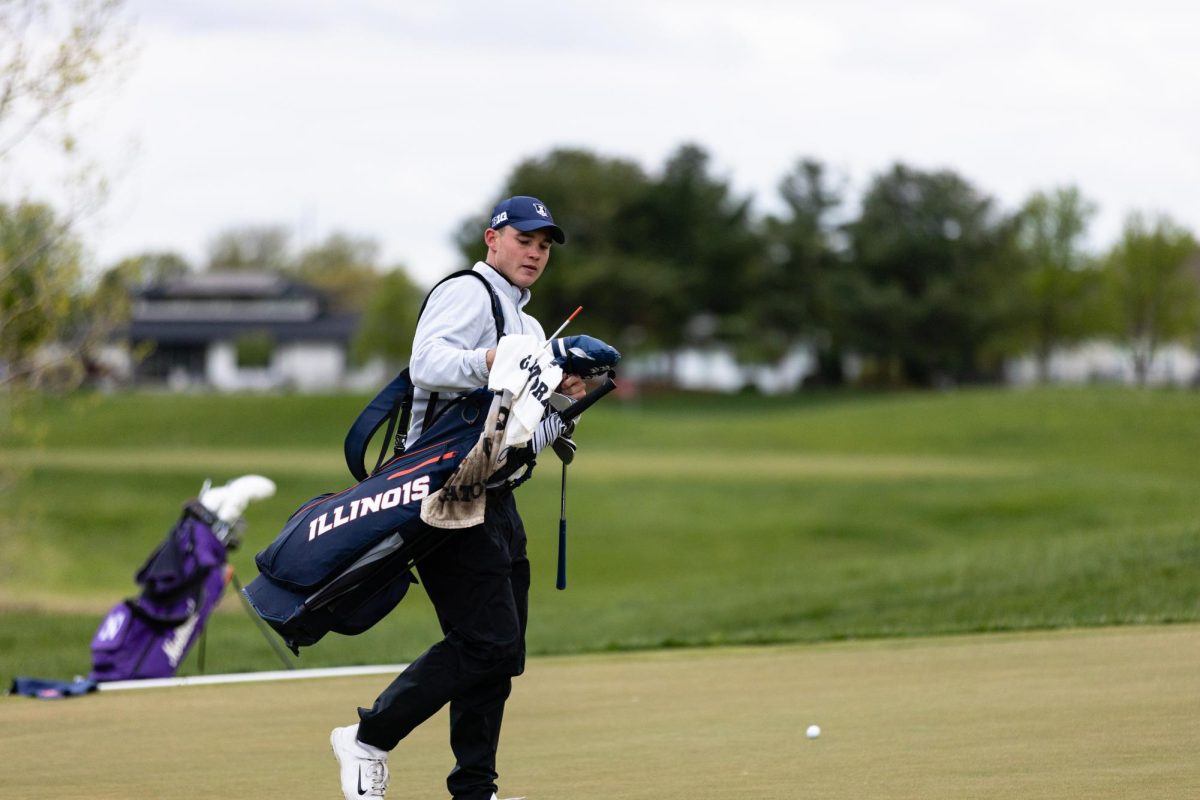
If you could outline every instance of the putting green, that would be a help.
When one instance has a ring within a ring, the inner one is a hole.
[[[829,798],[1191,798],[1200,797],[1200,626],[1172,626],[629,654],[534,659],[516,685],[507,712],[500,766],[503,796],[528,795],[531,800],[614,799]],[[353,721],[355,705],[369,705],[387,678],[365,677],[277,683],[114,692],[52,703],[9,697],[0,702],[0,796],[7,798],[178,798],[285,797],[295,800],[338,797],[335,765],[326,740],[331,727]],[[393,753],[391,798],[445,797],[443,777],[450,766],[444,712],[410,737]],[[824,734],[814,741],[803,735],[807,724],[820,723]]]

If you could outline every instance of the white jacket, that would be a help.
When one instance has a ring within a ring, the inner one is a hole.
[[[438,393],[438,406],[466,391],[487,386],[489,372],[486,362],[486,351],[498,344],[490,297],[480,282],[466,275],[440,284],[431,294],[416,328],[409,367],[415,389],[411,421],[407,439],[410,444],[420,435],[431,391]],[[472,270],[482,275],[497,292],[503,313],[505,334],[521,333],[535,335],[540,342],[545,340],[544,329],[535,319],[522,311],[531,298],[530,290],[517,288],[487,263],[477,261]]]

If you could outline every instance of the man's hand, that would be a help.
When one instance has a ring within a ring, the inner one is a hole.
[[[574,401],[581,399],[586,393],[588,388],[584,380],[580,377],[576,375],[566,374],[563,378],[557,389],[557,391]]]
[[[617,350],[601,340],[585,335],[577,335],[551,340],[551,351],[556,363],[563,368],[564,372],[583,377],[591,377],[602,374],[612,368],[620,361],[621,355]]]

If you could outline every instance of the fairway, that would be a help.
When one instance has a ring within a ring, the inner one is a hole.
[[[508,706],[500,765],[502,795],[527,795],[530,800],[752,798],[947,798],[1194,798],[1200,795],[1200,627],[1192,625],[583,656],[532,659]],[[51,703],[10,697],[0,702],[0,796],[7,798],[180,798],[284,797],[296,800],[338,797],[336,769],[326,738],[331,727],[353,721],[353,707],[370,704],[386,676],[117,692]],[[444,712],[405,741],[393,754],[390,798],[443,797],[448,758]],[[804,738],[810,722],[824,728],[819,740]]]
[[[1200,506],[1197,502],[1200,394],[1091,387],[778,397],[651,397],[594,408],[579,428],[580,451],[569,477],[569,591],[554,590],[561,473],[551,458],[519,492],[533,573],[528,651],[535,655],[931,636],[950,634],[1200,622]],[[354,396],[120,394],[40,399],[18,425],[0,432],[0,610],[0,675],[69,676],[88,671],[88,643],[107,608],[136,591],[133,576],[207,477],[219,481],[257,471],[277,481],[278,494],[248,508],[245,542],[230,558],[244,582],[257,574],[254,558],[302,502],[350,483],[340,448],[346,427],[367,400]],[[299,665],[321,667],[412,660],[440,635],[423,592],[418,592],[367,634],[306,650]],[[209,629],[208,673],[274,669],[278,662],[232,596]],[[191,656],[180,672],[194,675],[201,668]]]
[[[669,474],[681,479],[692,479],[732,472],[756,478],[857,479],[861,478],[980,477],[1003,477],[1033,473],[1033,467],[1015,462],[1002,462],[928,456],[905,456],[750,453],[741,455],[700,450],[644,454],[633,460],[620,453],[597,453],[581,466],[584,475],[599,480],[625,480],[632,477],[649,478]],[[325,450],[284,451],[186,448],[109,450],[102,451],[65,449],[52,451],[14,450],[4,453],[10,463],[24,467],[94,469],[136,469],[193,473],[198,469],[232,472],[249,470],[323,476],[334,472],[334,480],[341,480],[339,455]]]

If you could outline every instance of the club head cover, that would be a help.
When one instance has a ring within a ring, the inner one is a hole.
[[[199,498],[202,505],[225,523],[232,524],[241,516],[250,502],[271,497],[275,494],[276,486],[274,482],[260,475],[244,475],[220,487],[204,488]]]
[[[585,335],[576,335],[556,339],[551,342],[551,350],[555,363],[562,367],[564,372],[586,378],[606,373],[618,364],[622,356],[616,349],[599,339]]]

